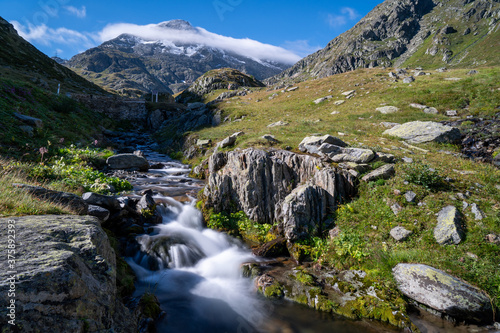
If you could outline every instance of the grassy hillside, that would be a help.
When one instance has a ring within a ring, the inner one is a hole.
[[[387,74],[391,69],[364,69],[298,84],[299,89],[294,91],[270,91],[254,88],[254,93],[243,97],[236,97],[218,104],[223,113],[222,118],[228,117],[232,120],[215,127],[203,129],[191,134],[203,139],[210,139],[215,143],[238,131],[244,131],[245,135],[239,137],[233,149],[249,147],[271,147],[261,136],[270,133],[280,142],[273,147],[291,149],[298,153],[298,144],[306,136],[313,134],[329,134],[340,137],[354,147],[365,147],[395,155],[399,159],[409,156],[414,161],[410,164],[397,162],[396,176],[390,180],[361,184],[358,197],[338,210],[334,216],[342,232],[341,237],[331,242],[327,236],[305,244],[321,264],[342,269],[363,269],[387,287],[393,288],[391,270],[397,262],[424,263],[449,272],[487,291],[494,304],[500,306],[500,265],[499,246],[486,241],[485,236],[491,233],[500,234],[500,170],[490,164],[480,163],[460,157],[460,146],[445,144],[421,144],[417,148],[407,146],[399,139],[383,136],[381,122],[394,122],[401,123],[418,120],[435,121],[450,120],[443,113],[447,110],[457,110],[460,118],[472,117],[493,118],[500,110],[500,68],[480,68],[477,75],[468,75],[464,69],[439,73],[434,71],[428,76],[419,76],[411,85],[392,81]],[[437,213],[446,205],[454,205],[464,212],[467,228],[467,238],[457,246],[439,246],[433,236]],[[407,242],[398,243],[390,237],[389,232],[394,226],[402,226],[414,232]],[[476,203],[485,214],[485,219],[477,221],[469,208],[463,209],[462,193],[469,205]],[[418,103],[437,108],[440,114],[432,115],[411,107],[409,103]],[[382,114],[374,109],[383,105],[392,105],[401,109],[393,114]],[[406,202],[404,194],[410,190],[416,193],[419,204]],[[460,129],[466,134],[473,126],[473,122],[463,122]],[[402,206],[402,211],[396,216],[390,208],[395,202]],[[279,121],[288,122],[286,126],[268,128],[267,125]],[[312,103],[317,99],[329,95],[333,97],[319,104]],[[355,89],[353,97],[349,99],[341,93]],[[207,97],[207,102],[221,92],[216,92]],[[335,105],[338,100],[345,100],[341,105]]]

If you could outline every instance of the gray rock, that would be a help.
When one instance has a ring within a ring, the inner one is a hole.
[[[446,115],[449,116],[457,116],[458,114],[456,110],[448,110],[447,112],[446,110]]]
[[[397,203],[395,203],[390,207],[394,214],[397,215],[403,210],[403,207]]]
[[[147,210],[150,211],[154,211],[156,207],[156,204],[153,198],[151,189],[145,192],[145,193],[140,199],[136,205],[136,209],[138,213],[142,213]]]
[[[385,163],[394,163],[395,161],[395,156],[392,154],[377,152],[375,158],[376,161],[381,161]]]
[[[322,153],[334,162],[338,163],[345,162],[352,162],[356,163],[361,164],[367,163],[371,161],[375,158],[375,153],[371,150],[367,149],[355,148],[345,148],[330,144],[324,143],[317,149]]]
[[[401,69],[396,69],[396,74],[399,75],[403,75],[407,74],[407,71],[404,69],[399,68]]]
[[[338,166],[343,169],[349,169],[354,170],[358,172],[365,172],[371,169],[371,166],[368,164],[360,164],[352,162],[346,162],[344,163],[340,163]]]
[[[413,159],[412,158],[404,157],[402,159],[403,162],[411,164],[409,163],[413,163]]]
[[[410,83],[414,82],[415,80],[416,79],[412,76],[408,76],[410,77],[406,77],[403,79],[403,83],[409,84]]]
[[[106,162],[109,168],[114,169],[126,170],[127,169],[137,169],[141,171],[147,171],[149,168],[149,163],[144,157],[140,157],[133,154],[120,154],[109,157]]]
[[[466,74],[469,75],[473,75],[478,74],[478,71],[476,70],[471,70]]]
[[[23,184],[14,184],[12,185],[23,190],[40,199],[63,205],[68,207],[76,213],[83,215],[87,214],[88,208],[88,204],[80,197],[72,193],[62,192],[50,190],[42,187]]]
[[[484,217],[485,216],[483,212],[476,203],[472,203],[474,204],[471,204],[471,211],[475,216],[475,220],[482,220]]]
[[[320,154],[319,148],[322,144],[326,143],[337,146],[342,147],[346,147],[347,145],[345,142],[338,138],[330,135],[325,135],[323,136],[310,136],[303,139],[299,145],[299,150],[303,152],[307,152],[311,154]]]
[[[320,187],[306,184],[295,188],[284,200],[282,207],[282,212],[283,220],[282,224],[285,236],[288,240],[293,241],[304,239],[314,236],[320,235],[322,230],[322,225],[317,221],[322,221],[327,216],[327,212],[329,207],[328,202],[328,193]]]
[[[403,227],[402,227],[399,226],[392,229],[391,228],[390,235],[397,241],[405,241],[412,233],[413,232],[406,229]]]
[[[388,179],[392,177],[395,173],[394,164],[387,164],[383,166],[382,166],[366,175],[362,178],[362,181],[368,182],[373,181],[380,179]]]
[[[217,148],[225,148],[234,145],[236,141],[237,137],[232,135],[228,137],[227,137],[223,140],[217,144]]]
[[[500,245],[500,235],[490,234],[489,234],[485,236],[485,240],[489,242],[490,243]]]
[[[388,75],[390,78],[396,79],[398,78],[397,74],[393,72],[389,72]]]
[[[279,142],[274,136],[270,134],[266,134],[261,137],[262,139],[266,140],[271,143],[277,143]]]
[[[94,205],[89,205],[88,208],[88,215],[93,216],[98,218],[100,222],[104,222],[107,221],[110,215],[110,211],[107,209],[100,206]]]
[[[398,285],[399,290],[406,296],[435,310],[462,321],[477,323],[488,323],[492,321],[493,313],[490,300],[484,292],[455,277],[435,268],[421,264],[399,264],[394,267],[393,272],[394,277]]]
[[[356,91],[357,90],[348,90],[350,91],[346,91],[342,93],[342,95],[347,96],[354,94]]]
[[[30,126],[26,125],[22,125],[18,128],[23,132],[30,137],[33,137],[34,135],[34,128]]]
[[[407,191],[404,196],[405,196],[406,201],[409,203],[415,203],[416,199],[416,194],[412,191]]]
[[[438,114],[439,112],[436,108],[432,107],[428,107],[424,109],[423,112],[427,114]]]
[[[260,223],[282,222],[282,206],[285,199],[298,185],[308,183],[308,185],[320,187],[329,194],[320,197],[329,200],[324,203],[315,203],[334,210],[338,201],[334,198],[346,198],[355,193],[354,178],[346,171],[335,169],[323,164],[320,158],[309,155],[301,155],[283,150],[273,150],[267,151],[250,148],[245,150],[214,154],[209,158],[208,180],[203,193],[206,200],[206,208],[213,208],[216,213],[223,211],[244,211],[249,218]]]
[[[439,68],[435,71],[438,72],[446,72],[447,70],[447,68],[446,67],[443,67]]]
[[[287,89],[287,92],[291,92],[295,91],[299,89],[299,87],[295,86],[297,87],[294,87]]]
[[[283,121],[280,121],[267,125],[268,128],[276,127],[285,126],[289,125],[289,123]]]
[[[209,147],[212,141],[213,140],[207,139],[209,140],[204,140],[198,139],[196,143],[196,146],[203,148],[205,148]]]
[[[322,103],[323,102],[332,98],[334,97],[330,95],[325,97],[319,98],[313,101],[313,103],[318,104]]]
[[[383,134],[398,137],[404,139],[413,144],[417,143],[432,142],[430,141],[441,143],[454,143],[460,141],[461,137],[461,133],[459,129],[454,127],[444,125],[434,122],[427,122],[415,121],[396,126],[383,132]]]
[[[43,126],[43,121],[40,119],[24,115],[21,114],[17,112],[14,112],[14,117],[15,117],[23,122],[28,125],[32,127],[38,128],[42,128]]]
[[[439,244],[444,245],[459,244],[462,240],[464,236],[463,221],[461,213],[453,206],[447,206],[441,210],[438,214],[438,220],[437,225],[434,230],[434,236],[436,240]]]
[[[345,100],[338,100],[333,103],[333,104],[337,106],[341,105],[345,103]]]
[[[378,111],[383,114],[388,114],[395,113],[399,111],[399,108],[398,108],[394,106],[384,106],[382,107],[376,108],[376,111]]]
[[[50,215],[46,216],[34,216],[16,217],[16,266],[15,270],[19,272],[15,286],[16,314],[16,326],[21,328],[25,332],[137,332],[136,318],[120,301],[116,284],[116,257],[106,234],[101,227],[97,218],[89,216]],[[0,263],[0,303],[9,304],[8,296],[10,272],[7,261],[3,259]],[[0,219],[0,233],[7,235],[8,220],[14,218]],[[2,317],[6,317],[6,307],[0,310]]]
[[[87,204],[100,206],[110,210],[117,210],[121,209],[120,201],[114,196],[111,196],[99,194],[91,192],[87,192],[82,195],[82,198]]]
[[[422,110],[428,108],[426,105],[424,105],[416,103],[412,103],[408,105],[413,108],[422,109]]]

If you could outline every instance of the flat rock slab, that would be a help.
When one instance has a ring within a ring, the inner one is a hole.
[[[346,148],[331,144],[325,143],[318,148],[319,152],[325,155],[329,158],[334,162],[338,163],[345,162],[352,162],[360,164],[368,163],[374,159],[376,155],[373,151],[369,149],[353,148]]]
[[[383,114],[388,114],[395,113],[399,111],[399,108],[398,108],[394,106],[386,106],[382,107],[376,108],[376,111],[378,111]]]
[[[455,206],[447,206],[441,210],[438,214],[438,222],[434,230],[434,236],[436,240],[439,244],[444,245],[458,244],[463,240],[464,234],[462,223],[463,223],[462,215]]]
[[[50,190],[42,187],[16,183],[12,185],[26,191],[32,195],[40,199],[44,200],[49,201],[56,204],[60,204],[64,206],[67,206],[75,212],[79,214],[83,215],[87,214],[88,210],[88,204],[82,198],[75,194],[71,193]]]
[[[386,164],[373,171],[366,175],[362,178],[362,181],[368,182],[373,181],[380,179],[388,179],[392,177],[395,173],[394,164]]]
[[[493,318],[493,313],[490,300],[485,293],[478,289],[453,276],[435,268],[421,264],[399,264],[394,267],[393,272],[394,277],[397,282],[399,290],[406,296],[433,309],[457,319],[457,320],[478,323],[484,323],[491,322]]]
[[[403,241],[407,239],[412,233],[413,232],[406,229],[403,227],[398,226],[398,227],[393,228],[390,232],[390,235],[397,241]]]
[[[416,121],[403,124],[384,131],[383,135],[388,135],[398,137],[406,140],[410,143],[416,144],[428,142],[451,143],[459,142],[461,138],[461,131],[457,128],[434,122],[426,122]]]

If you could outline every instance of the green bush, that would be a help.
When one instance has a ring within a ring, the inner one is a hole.
[[[411,183],[423,186],[424,187],[429,190],[436,190],[444,186],[444,180],[442,176],[435,170],[431,169],[428,165],[419,163],[416,163],[407,165],[404,169],[405,173],[405,180]]]
[[[347,231],[342,231],[338,237],[334,238],[333,243],[335,247],[336,254],[341,257],[351,257],[359,261],[365,257],[367,257],[371,254],[365,249],[365,242],[362,238],[357,232],[346,230]]]
[[[224,212],[210,215],[206,226],[212,229],[227,231],[235,233],[235,234],[260,243],[271,240],[269,233],[273,225],[268,224],[263,224],[250,220],[243,211],[228,214]]]
[[[131,190],[132,186],[128,181],[115,177],[108,177],[103,173],[92,168],[88,163],[96,162],[97,159],[101,159],[111,155],[111,151],[94,148],[77,149],[73,145],[69,148],[55,149],[55,155],[43,163],[32,165],[28,168],[28,176],[38,180],[49,180],[63,185],[75,190],[81,187],[86,191],[90,191],[100,193],[108,193],[110,185],[117,191],[124,191]]]

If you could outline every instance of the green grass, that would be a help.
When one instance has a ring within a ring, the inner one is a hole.
[[[378,124],[383,121],[401,123],[418,120],[433,121],[448,120],[443,111],[455,108],[463,119],[469,115],[490,118],[497,114],[500,103],[500,68],[496,67],[478,68],[479,74],[469,76],[464,68],[442,73],[432,71],[431,76],[419,77],[410,85],[390,81],[387,74],[391,69],[364,69],[298,84],[299,89],[293,92],[269,91],[258,89],[248,96],[233,98],[217,105],[224,115],[233,119],[246,115],[241,122],[225,122],[218,127],[206,128],[190,134],[203,139],[210,139],[215,143],[240,130],[246,134],[238,139],[234,148],[257,147],[270,148],[269,144],[260,138],[263,134],[272,133],[280,142],[273,146],[279,148],[289,146],[298,153],[298,145],[304,137],[313,134],[330,134],[339,137],[354,147],[364,147],[394,154],[397,158],[412,157],[415,163],[411,168],[402,163],[396,164],[396,176],[389,180],[360,185],[358,196],[336,212],[336,225],[343,231],[335,241],[323,237],[299,245],[312,259],[316,259],[325,266],[340,269],[363,269],[369,273],[370,277],[389,289],[395,288],[391,270],[399,262],[427,264],[459,277],[486,291],[496,306],[500,306],[500,264],[499,247],[483,240],[486,234],[493,233],[500,234],[500,191],[496,188],[500,183],[500,171],[492,165],[476,162],[447,154],[441,151],[460,152],[460,147],[448,144],[421,144],[427,153],[403,145],[399,139],[383,136],[384,127]],[[477,203],[487,217],[477,222],[470,210],[465,210],[466,238],[457,246],[441,246],[436,243],[433,236],[437,213],[446,205],[456,205],[462,212],[462,201],[457,199],[457,193],[467,193],[471,194],[468,204]],[[394,226],[402,226],[413,232],[406,242],[398,243],[388,234]],[[431,115],[410,107],[409,103],[419,103],[438,108],[440,114]],[[393,105],[401,109],[398,113],[384,115],[374,110],[382,104]],[[411,190],[416,193],[421,206],[405,202],[404,193]],[[267,128],[267,125],[281,120],[288,122],[288,126]],[[404,208],[397,216],[390,207],[395,202]],[[332,99],[316,105],[313,100],[332,94]],[[348,100],[341,93],[348,90],[356,90],[354,97]],[[460,77],[461,81],[446,81],[447,77]],[[334,106],[334,101],[344,99],[345,104]],[[454,179],[451,183],[443,182],[446,177]],[[275,93],[279,95],[270,101],[268,97]],[[465,123],[463,130],[474,125]],[[338,115],[331,115],[331,111],[340,111]],[[463,175],[458,171],[474,171]],[[426,166],[437,170],[431,172]],[[469,253],[476,255],[474,260]]]

